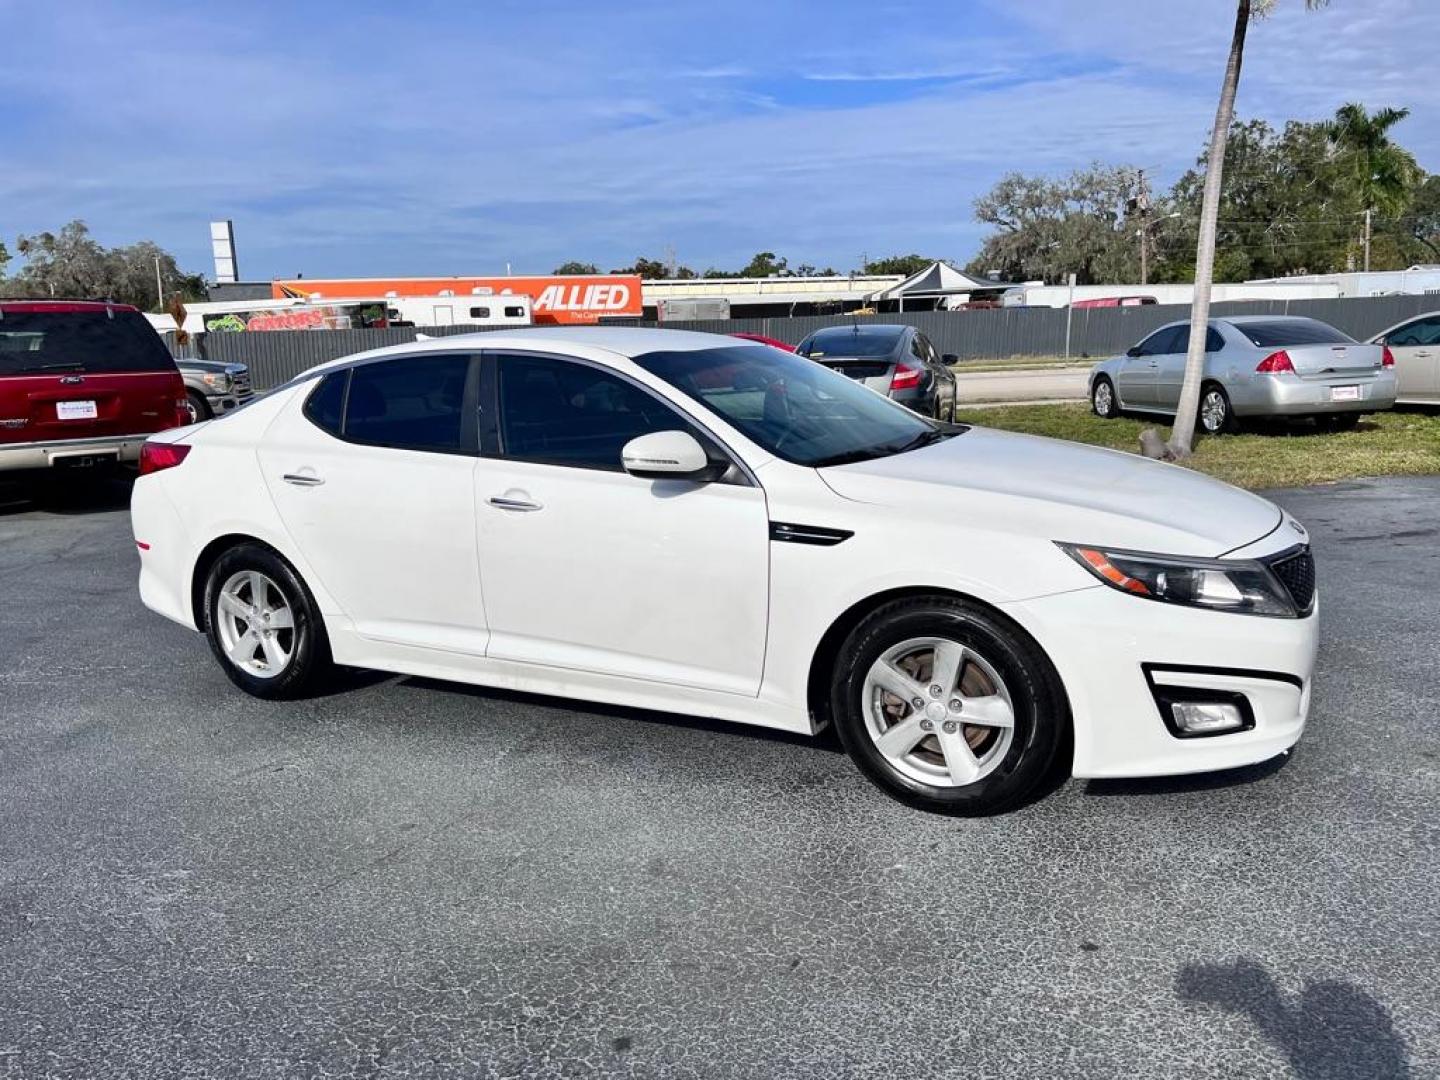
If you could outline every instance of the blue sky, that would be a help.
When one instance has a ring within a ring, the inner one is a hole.
[[[966,261],[984,237],[970,204],[1008,170],[1059,174],[1097,160],[1147,167],[1164,184],[1199,154],[1212,116],[1234,9],[1228,0],[774,0],[574,2],[304,0],[189,4],[0,1],[0,23],[10,44],[0,78],[0,239],[83,218],[106,244],[154,238],[191,269],[210,273],[207,221],[233,217],[244,277],[455,274],[547,271],[571,257],[609,267],[672,250],[688,266],[740,266],[758,249],[845,271],[869,256],[912,251]],[[1440,4],[1432,0],[1341,0],[1308,15],[1301,0],[1278,0],[1276,15],[1252,28],[1239,107],[1242,116],[1321,118],[1346,99],[1413,109],[1397,133],[1429,169],[1440,169],[1440,88],[1426,54],[1403,45],[1440,41]]]

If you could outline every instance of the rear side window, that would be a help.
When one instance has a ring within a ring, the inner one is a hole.
[[[1335,328],[1316,320],[1306,319],[1235,323],[1230,324],[1257,348],[1277,348],[1294,345],[1350,343],[1354,340]]]
[[[468,355],[447,356],[413,356],[358,366],[351,370],[344,406],[343,437],[352,441],[397,448],[453,452],[474,449],[465,445],[464,407],[470,364]],[[329,395],[335,391],[321,387]]]
[[[41,374],[50,372],[92,374],[151,372],[176,372],[176,366],[160,337],[140,313],[133,311],[82,311],[11,311],[0,312],[0,375]]]
[[[330,433],[339,436],[342,432],[342,418],[345,392],[349,374],[348,369],[331,373],[319,380],[306,402],[304,409],[305,415],[318,426]]]

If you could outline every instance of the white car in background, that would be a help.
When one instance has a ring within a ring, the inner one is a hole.
[[[718,336],[664,330],[593,328],[503,332],[421,341],[329,363],[218,421],[160,434],[147,443],[132,502],[142,601],[157,612],[206,634],[221,666],[237,687],[262,698],[294,697],[316,686],[331,663],[699,715],[811,734],[831,722],[859,768],[893,796],[928,810],[966,814],[1000,811],[1032,798],[1057,767],[1086,778],[1170,774],[1229,768],[1275,757],[1299,740],[1306,719],[1318,635],[1313,566],[1304,529],[1270,502],[1187,470],[1108,450],[927,420],[839,374],[789,352]]]

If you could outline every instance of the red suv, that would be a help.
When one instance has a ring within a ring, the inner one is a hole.
[[[135,307],[99,301],[0,300],[0,472],[17,469],[105,465],[138,460],[146,435],[188,422],[186,389],[175,364],[159,335]]]

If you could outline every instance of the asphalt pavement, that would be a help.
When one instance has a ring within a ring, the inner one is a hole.
[[[1440,586],[1440,478],[1353,482],[1276,496],[1314,529],[1325,637],[1310,731],[1289,760],[1221,776],[1157,781],[1074,782],[1011,816],[969,821],[926,816],[885,799],[831,744],[710,722],[395,678],[357,678],[337,694],[296,704],[250,701],[229,686],[200,639],[141,608],[122,488],[0,514],[0,1077],[965,1077],[1393,1078],[1440,1076],[1440,747],[1436,599]]]

